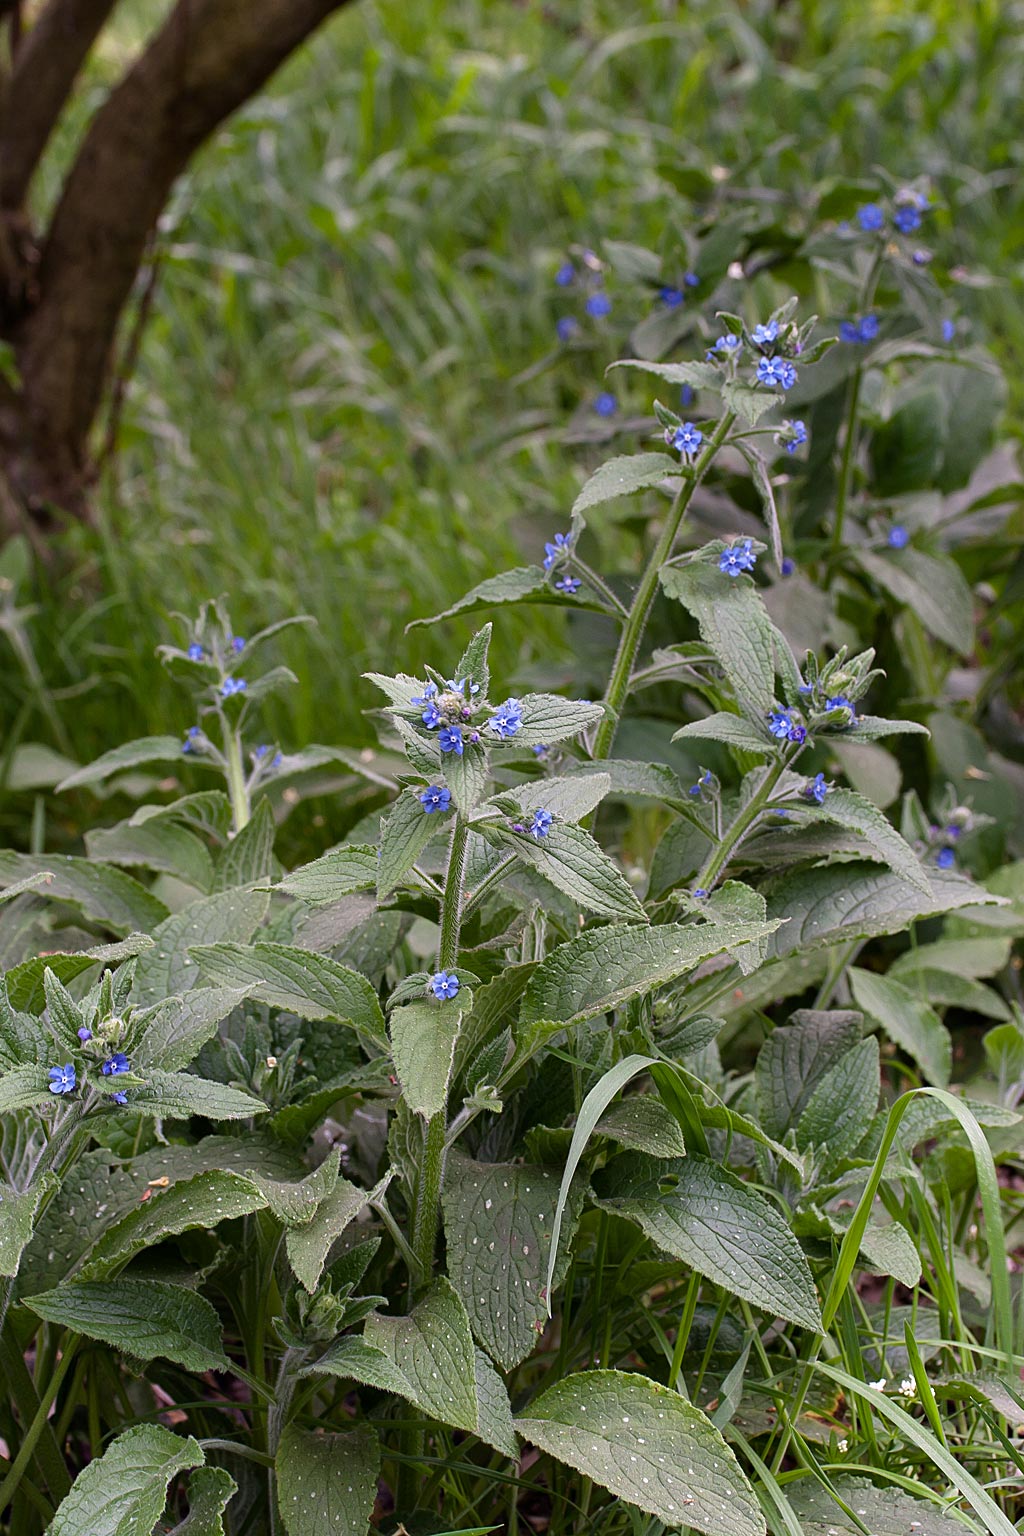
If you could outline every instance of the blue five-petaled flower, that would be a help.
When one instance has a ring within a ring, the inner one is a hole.
[[[597,292],[588,297],[584,306],[588,315],[599,318],[607,316],[611,310],[611,301],[605,293]]]
[[[756,377],[758,382],[772,387],[778,386],[785,390],[791,388],[797,381],[797,372],[793,364],[787,360],[777,356],[762,356],[757,363]]]
[[[48,1072],[49,1078],[49,1089],[52,1093],[62,1095],[72,1092],[76,1086],[76,1071],[72,1062],[67,1064],[50,1067]]]
[[[804,792],[806,797],[814,801],[819,805],[823,804],[828,792],[828,786],[823,772],[818,772],[814,778],[808,782]]]
[[[506,740],[511,739],[517,732],[522,724],[521,706],[519,700],[511,698],[500,705],[488,723],[489,727],[499,739]]]
[[[736,578],[743,572],[754,570],[757,557],[752,548],[752,540],[746,537],[721,552],[718,563],[721,572],[732,578]]]
[[[575,594],[578,590],[581,584],[581,579],[565,575],[554,583],[555,589],[569,595]]]
[[[115,1052],[103,1062],[101,1069],[103,1075],[108,1076],[128,1073],[131,1069],[130,1062],[124,1052]]]
[[[856,217],[863,232],[876,232],[882,229],[884,224],[884,212],[878,204],[870,203],[858,208]]]
[[[948,847],[940,850],[936,858],[936,863],[938,867],[945,870],[953,867],[955,863],[955,854],[953,849]]]
[[[246,691],[247,686],[247,681],[243,678],[237,678],[230,676],[224,680],[221,689],[221,697],[227,698]]]
[[[127,1092],[120,1090],[109,1096],[112,1102],[119,1106],[123,1106],[128,1103]]]
[[[427,814],[432,814],[436,812],[444,812],[449,809],[451,798],[450,790],[446,787],[433,785],[423,790],[418,797]]]
[[[906,548],[910,540],[909,530],[903,524],[893,524],[888,533],[887,540],[889,547],[898,550]]]
[[[443,718],[439,709],[435,703],[429,702],[422,712],[421,719],[428,729],[435,729],[441,722]]]
[[[197,642],[193,642],[188,648],[187,655],[189,660],[195,662],[203,660],[204,656],[203,647]]]
[[[751,333],[751,339],[757,346],[765,346],[774,342],[778,336],[778,324],[773,319],[766,323],[758,324]]]
[[[439,732],[438,743],[442,753],[453,753],[458,756],[462,756],[464,751],[464,742],[461,729],[458,725],[447,726]]]
[[[618,409],[618,402],[616,396],[608,391],[599,393],[595,400],[593,408],[596,414],[606,418],[615,415]]]
[[[549,831],[553,821],[553,814],[548,809],[538,809],[534,811],[529,831],[534,838],[539,840],[547,837]]]
[[[436,683],[431,682],[427,682],[424,686],[422,695],[411,697],[410,703],[415,706],[427,705],[432,699],[436,697],[438,691]]]
[[[545,556],[543,562],[544,571],[550,571],[557,562],[571,553],[572,541],[571,535],[556,533],[553,542],[545,542]]]
[[[767,720],[768,730],[773,737],[778,740],[788,740],[794,727],[794,722],[789,710],[779,709],[769,713]]]
[[[703,433],[691,422],[685,422],[673,432],[672,445],[681,455],[691,458],[699,451],[703,442]]]
[[[460,983],[458,977],[453,973],[442,970],[432,976],[430,988],[436,998],[441,1001],[447,1001],[453,999],[458,993],[460,989]]]

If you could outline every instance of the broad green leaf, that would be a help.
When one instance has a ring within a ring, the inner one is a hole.
[[[508,1392],[499,1374],[482,1349],[475,1349],[474,1356],[478,1423],[477,1432],[481,1440],[514,1462],[519,1461],[519,1450]]]
[[[54,1102],[56,1096],[50,1092],[47,1071],[43,1065],[17,1067],[4,1072],[0,1077],[0,1115],[24,1109],[33,1109]]]
[[[742,716],[725,712],[720,712],[690,722],[675,732],[672,739],[705,739],[723,743],[763,757],[771,756],[775,749],[771,740],[760,732]]]
[[[172,1184],[166,1189],[152,1190],[151,1197],[113,1222],[99,1237],[86,1255],[80,1273],[81,1279],[110,1277],[138,1252],[174,1235],[198,1228],[212,1228],[222,1221],[248,1214],[265,1206],[263,1197],[248,1178],[228,1171],[206,1172]]]
[[[612,364],[612,368],[623,367],[635,369],[652,374],[668,383],[676,385],[688,384],[695,389],[706,389],[718,394],[722,385],[722,375],[718,367],[709,363],[692,361],[667,363],[655,362],[640,358],[619,359]]]
[[[407,629],[430,624],[457,614],[465,614],[498,605],[526,602],[561,602],[559,595],[553,591],[547,575],[541,566],[531,566],[511,569],[485,580],[474,587],[450,607],[428,618],[415,619],[407,625]]]
[[[869,1267],[879,1273],[891,1276],[911,1290],[921,1281],[922,1263],[919,1251],[907,1230],[897,1220],[884,1225],[869,1222],[861,1239],[860,1254]],[[838,1222],[839,1230],[844,1231],[844,1223]]]
[[[374,889],[378,876],[377,849],[369,845],[347,845],[331,851],[285,876],[274,889],[288,893],[314,906],[329,905],[350,894]]]
[[[172,995],[186,993],[194,987],[199,977],[199,966],[188,956],[191,946],[226,941],[246,942],[263,920],[269,904],[267,892],[255,890],[219,893],[192,903],[165,920],[153,932],[154,947],[137,963],[132,1000],[141,1005],[157,1003]],[[253,978],[234,983],[248,986]]]
[[[36,1013],[41,1010],[45,1001],[44,978],[48,969],[65,984],[96,965],[115,966],[152,948],[153,941],[145,934],[133,934],[118,943],[101,945],[70,953],[48,953],[23,962],[6,973],[6,984],[11,1007]]]
[[[248,1175],[265,1200],[273,1216],[287,1227],[301,1226],[311,1221],[320,1205],[337,1185],[340,1160],[340,1149],[334,1148],[322,1163],[305,1177],[298,1180],[283,1180],[274,1178],[258,1170],[250,1170]]]
[[[200,892],[209,892],[213,883],[213,860],[202,840],[186,827],[171,820],[155,820],[134,826],[126,821],[111,828],[91,830],[84,835],[89,857],[95,861],[127,867],[140,866],[151,870],[168,872]]]
[[[303,1287],[312,1294],[317,1288],[329,1253],[333,1244],[368,1201],[369,1194],[339,1176],[329,1194],[320,1202],[312,1219],[304,1225],[291,1228],[286,1235],[286,1251],[293,1270]]]
[[[819,1081],[809,1098],[796,1126],[796,1138],[799,1149],[827,1146],[834,1160],[849,1155],[868,1132],[878,1109],[880,1088],[878,1043],[876,1037],[869,1036],[843,1055]]]
[[[84,1467],[58,1509],[47,1536],[151,1536],[155,1524],[164,1512],[168,1486],[177,1474],[203,1465],[205,1455],[195,1438],[184,1438],[157,1424],[144,1424],[128,1429],[107,1446],[103,1453]]]
[[[694,1153],[666,1165],[636,1154],[615,1161],[598,1182],[599,1206],[636,1224],[654,1244],[731,1292],[762,1309],[816,1332],[821,1330],[820,1312],[807,1260],[776,1204],[709,1159]]]
[[[205,790],[182,796],[167,804],[150,804],[141,806],[134,811],[127,824],[133,827],[140,827],[151,822],[179,821],[191,829],[213,838],[218,842],[225,842],[232,823],[231,800],[223,790]]]
[[[489,768],[485,737],[479,745],[467,744],[461,756],[453,753],[444,756],[442,767],[445,783],[450,790],[454,806],[467,818],[472,816],[486,795],[489,782]],[[429,820],[434,821],[438,819],[436,813]]]
[[[868,800],[851,790],[837,788],[829,791],[823,804],[811,813],[812,820],[822,818],[860,834],[871,844],[894,872],[930,897],[931,891],[928,876],[916,854],[879,809]]]
[[[952,1066],[952,1041],[948,1030],[931,1007],[901,982],[853,966],[847,973],[855,1001],[920,1067],[926,1080],[940,1087],[948,1087]]]
[[[522,724],[509,743],[512,747],[521,748],[552,744],[572,737],[595,725],[603,718],[605,708],[601,704],[567,699],[551,694],[528,694],[522,697]]]
[[[132,1111],[169,1119],[185,1119],[197,1114],[213,1120],[244,1119],[266,1113],[268,1106],[261,1100],[247,1093],[219,1082],[207,1080],[186,1072],[170,1072],[150,1067],[145,1074],[145,1086],[127,1090]]]
[[[952,559],[933,556],[911,547],[900,551],[875,552],[865,548],[857,548],[856,558],[861,567],[874,581],[899,602],[910,608],[928,632],[962,655],[970,654],[974,643],[973,602],[971,591],[961,571]]]
[[[759,493],[769,534],[773,557],[777,566],[781,568],[783,560],[783,549],[777,508],[769,464],[760,450],[749,440],[741,441],[738,445],[750,468],[753,481]],[[759,398],[757,404],[759,409],[761,402]]]
[[[573,513],[582,512],[593,506],[661,484],[669,476],[679,481],[682,472],[680,462],[663,453],[647,452],[638,454],[620,456],[603,463],[586,483],[577,496],[572,509]]]
[[[680,805],[683,800],[683,793],[676,772],[666,764],[619,759],[606,759],[590,762],[581,762],[573,767],[573,775],[581,777],[609,778],[609,787],[604,793],[620,799],[652,799],[672,805]]]
[[[746,384],[738,381],[729,381],[722,386],[723,399],[728,409],[734,412],[747,427],[755,427],[763,416],[781,403],[782,397],[769,388]]]
[[[247,824],[223,849],[216,863],[214,885],[215,891],[226,891],[258,884],[266,880],[272,872],[274,863],[273,851],[276,827],[269,800],[265,797],[260,800]]]
[[[222,1515],[237,1490],[237,1485],[225,1468],[205,1466],[195,1470],[190,1476],[188,1488],[189,1513],[168,1532],[168,1536],[225,1536]]]
[[[876,1485],[867,1478],[841,1474],[830,1477],[832,1485],[839,1496],[875,1536],[965,1536],[966,1526],[959,1518],[922,1485],[921,1497],[916,1497],[905,1487],[884,1483]],[[786,1497],[798,1520],[804,1536],[862,1536],[862,1528],[814,1477],[805,1477],[786,1483]]]
[[[607,1011],[629,998],[643,995],[683,975],[711,957],[759,939],[773,930],[769,924],[740,924],[730,927],[668,925],[649,927],[631,924],[611,924],[582,934],[555,948],[533,975],[526,992],[520,1017],[522,1025],[541,1020],[581,1021]]]
[[[702,639],[712,648],[739,701],[760,716],[772,710],[775,697],[775,647],[777,634],[754,583],[746,574],[733,579],[719,571],[717,562],[696,560],[684,566],[665,566],[658,577],[667,595],[681,603],[697,621]]]
[[[245,944],[219,943],[192,947],[191,956],[207,979],[225,986],[258,986],[259,1001],[291,1012],[306,1020],[331,1020],[350,1024],[379,1044],[385,1042],[384,1022],[377,995],[367,978],[327,956],[287,945],[268,943]]]
[[[934,1007],[955,1007],[997,1021],[1008,1021],[1011,1016],[1008,1006],[992,988],[967,976],[962,976],[953,971],[923,965],[907,970],[891,967],[888,974],[910,986],[916,995],[924,997]]]
[[[183,996],[171,997],[148,1010],[135,1014],[132,1021],[137,1040],[132,1052],[133,1066],[143,1075],[152,1067],[176,1072],[189,1065],[205,1043],[216,1035],[218,1025],[250,994],[251,988],[211,987],[188,992]]]
[[[367,1343],[363,1337],[352,1334],[340,1336],[317,1360],[302,1368],[301,1375],[331,1375],[343,1380],[352,1380],[378,1389],[389,1394],[408,1397],[411,1390],[409,1382],[400,1368],[392,1363],[391,1357],[381,1349]]]
[[[529,1405],[528,1414],[515,1422],[524,1438],[617,1496],[663,1521],[671,1529],[686,1527],[714,1536],[764,1536],[765,1522],[756,1497],[730,1448],[708,1419],[682,1395],[639,1375],[604,1370],[581,1372],[558,1381]]]
[[[382,821],[379,859],[377,863],[377,900],[385,899],[407,875],[432,837],[443,830],[447,819],[427,812],[418,799],[419,790],[406,788],[390,808]]]
[[[769,917],[782,923],[769,942],[769,958],[780,958],[798,951],[803,953],[821,946],[904,931],[915,919],[992,902],[991,894],[953,871],[927,870],[932,897],[926,898],[891,872],[855,861],[786,873],[766,890]]]
[[[918,722],[907,719],[892,720],[868,715],[860,715],[854,724],[844,732],[844,740],[855,743],[859,741],[873,741],[895,735],[902,734],[929,735],[928,728]]]
[[[963,978],[977,978],[996,975],[1009,961],[1013,941],[1009,936],[997,934],[970,938],[944,938],[930,944],[919,944],[899,957],[890,969],[890,975],[913,986],[921,970],[944,970]]]
[[[726,880],[714,890],[708,900],[702,903],[701,912],[713,923],[728,927],[741,922],[763,923],[766,917],[766,905],[764,896],[739,880]],[[764,963],[767,942],[763,938],[748,945],[737,946],[732,954],[744,975],[752,974]]]
[[[756,1062],[754,1080],[758,1117],[771,1136],[781,1138],[797,1124],[815,1087],[845,1053],[854,1048],[861,1040],[863,1019],[859,1013],[841,1010],[827,1011],[801,1010],[793,1014],[788,1025],[776,1027],[763,1043]]]
[[[127,743],[106,753],[87,766],[77,769],[56,786],[58,793],[74,788],[101,783],[117,773],[149,763],[180,762],[182,757],[182,741],[180,736],[165,735],[143,738]]]
[[[0,886],[10,886],[36,874],[49,873],[53,878],[38,885],[38,893],[49,899],[63,901],[80,909],[86,918],[120,933],[150,932],[167,917],[167,907],[129,875],[111,866],[92,863],[89,859],[66,855],[43,856],[2,851],[0,855]]]
[[[485,1164],[452,1155],[447,1163],[443,1199],[449,1275],[468,1313],[474,1335],[504,1370],[510,1370],[530,1354],[547,1317],[544,1293],[561,1175],[544,1167],[515,1164]],[[575,1189],[571,1196],[555,1283],[560,1279],[582,1204],[583,1189]]]
[[[585,909],[601,916],[645,922],[646,918],[642,905],[614,862],[584,828],[569,823],[553,825],[544,839],[534,841],[521,837],[506,836],[502,838],[504,845],[513,849],[519,860],[536,870]]]
[[[140,1360],[148,1361],[158,1357],[168,1359],[192,1372],[230,1369],[224,1352],[220,1321],[211,1303],[195,1291],[157,1280],[123,1278],[114,1280],[68,1282],[49,1292],[25,1298],[25,1304],[41,1318],[102,1342]]]
[[[282,1435],[275,1459],[278,1509],[288,1536],[365,1536],[376,1498],[380,1451],[373,1428],[365,1424],[343,1433],[312,1433],[292,1423]]]
[[[605,1136],[626,1148],[664,1158],[683,1157],[686,1150],[683,1135],[678,1122],[665,1105],[655,1094],[643,1093],[624,1098],[609,1107],[595,1127],[596,1134]]]
[[[31,1238],[36,1214],[43,1199],[51,1197],[58,1186],[57,1178],[49,1172],[37,1178],[28,1189],[20,1193],[7,1184],[0,1181],[0,1276],[11,1277],[17,1275],[22,1253]]]
[[[611,788],[611,776],[602,770],[589,773],[579,773],[571,776],[549,777],[515,786],[504,793],[507,798],[515,801],[524,815],[531,815],[534,810],[541,808],[549,810],[558,821],[577,823],[594,810]],[[600,769],[604,766],[599,763],[594,766]]]
[[[445,1107],[453,1068],[454,1056],[463,1010],[458,998],[447,1002],[426,999],[393,1008],[389,1017],[392,1056],[406,1102],[415,1112],[430,1118]]]

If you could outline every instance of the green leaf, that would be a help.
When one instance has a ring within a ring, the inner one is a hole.
[[[656,1157],[668,1158],[683,1157],[686,1151],[683,1135],[678,1122],[659,1097],[653,1094],[641,1093],[625,1098],[614,1104],[604,1113],[595,1128],[595,1133],[605,1136],[628,1149],[644,1152]]]
[[[843,1055],[820,1080],[811,1094],[796,1126],[796,1138],[798,1149],[827,1146],[834,1159],[843,1158],[853,1152],[870,1128],[878,1108],[880,1088],[878,1042],[874,1036],[869,1036]]]
[[[682,1395],[639,1375],[602,1370],[581,1372],[558,1381],[531,1404],[528,1416],[518,1419],[516,1426],[524,1438],[617,1496],[663,1521],[671,1530],[686,1526],[713,1536],[764,1536],[765,1522],[756,1498],[731,1449],[707,1418]]]
[[[378,900],[383,900],[401,883],[433,836],[443,829],[447,819],[428,813],[420,802],[418,789],[408,788],[403,791],[382,820],[379,858],[376,871]]]
[[[728,927],[741,922],[763,923],[766,917],[766,904],[764,896],[739,880],[726,880],[714,890],[708,900],[701,905],[702,914],[712,923]],[[745,976],[753,973],[764,963],[767,942],[763,938],[748,945],[738,946],[732,956]]]
[[[831,1486],[848,1507],[854,1510],[874,1536],[965,1536],[966,1528],[962,1520],[922,1489],[922,1497],[916,1497],[903,1487],[885,1483],[876,1485],[867,1478],[841,1474],[831,1476]],[[811,1476],[786,1483],[786,1496],[806,1536],[862,1536],[862,1528],[829,1493],[828,1489]]]
[[[189,1513],[168,1532],[168,1536],[225,1536],[222,1517],[225,1509],[237,1490],[237,1484],[227,1471],[219,1467],[204,1466],[195,1470],[190,1477],[188,1488]]]
[[[132,1050],[133,1066],[144,1076],[150,1068],[161,1068],[169,1072],[178,1071],[188,1066],[206,1043],[216,1035],[219,1023],[250,995],[251,988],[211,987],[191,991],[182,996],[175,996],[133,1016],[132,1025],[137,1041]]]
[[[782,568],[783,552],[778,513],[769,465],[762,452],[749,441],[737,443],[750,468],[753,481],[760,495],[770,539],[773,557],[777,566]]]
[[[47,1072],[42,1065],[20,1066],[0,1074],[0,1115],[24,1109],[34,1109],[53,1102],[55,1097],[49,1090]]]
[[[444,756],[443,763],[444,780],[450,790],[455,807],[466,817],[471,817],[486,794],[489,781],[489,764],[486,748],[482,741],[479,745],[467,744],[462,755],[452,753]]]
[[[9,886],[36,874],[48,873],[53,877],[39,885],[38,894],[73,905],[81,910],[86,917],[117,932],[150,932],[167,917],[167,907],[130,876],[115,868],[70,855],[48,857],[2,851],[0,855],[0,886]]]
[[[168,1188],[153,1191],[151,1198],[127,1212],[104,1230],[86,1255],[80,1273],[82,1279],[109,1277],[138,1252],[174,1235],[198,1228],[212,1228],[222,1221],[248,1214],[265,1206],[263,1197],[248,1178],[231,1172],[211,1171],[174,1183]]]
[[[740,702],[759,715],[766,715],[775,705],[775,669],[774,650],[779,638],[753,582],[746,574],[733,579],[721,573],[716,562],[696,560],[686,565],[663,567],[658,577],[667,595],[681,603],[697,621],[701,636],[714,652]]]
[[[48,1532],[48,1536],[151,1536],[153,1528],[164,1512],[168,1486],[177,1474],[204,1464],[204,1453],[195,1438],[183,1438],[155,1423],[130,1428],[109,1444],[104,1452],[84,1467],[59,1507]]]
[[[578,735],[596,724],[603,718],[604,708],[602,704],[566,699],[552,694],[528,694],[522,697],[522,725],[508,744],[518,749],[540,745],[548,745]]]
[[[857,1012],[801,1010],[793,1014],[789,1025],[776,1027],[762,1045],[755,1066],[755,1092],[758,1116],[767,1132],[779,1140],[797,1124],[815,1087],[844,1054],[858,1045],[862,1036],[862,1016]]]
[[[157,1280],[110,1279],[66,1283],[49,1292],[25,1298],[25,1304],[41,1318],[102,1342],[142,1361],[162,1357],[195,1372],[230,1369],[224,1351],[219,1317],[211,1303],[195,1291]]]
[[[552,825],[545,839],[533,841],[525,837],[501,834],[502,844],[514,850],[518,859],[539,872],[582,907],[601,916],[645,922],[646,918],[642,905],[614,862],[585,829],[570,823]]]
[[[317,1288],[330,1250],[336,1240],[366,1204],[371,1195],[339,1176],[331,1191],[319,1204],[312,1219],[304,1225],[291,1228],[286,1235],[286,1251],[294,1273],[306,1290],[311,1293]]]
[[[195,833],[171,820],[154,820],[135,826],[126,821],[108,829],[95,829],[85,834],[86,848],[92,860],[126,867],[139,866],[152,870],[168,872],[200,892],[209,892],[213,883],[213,861],[207,848]]]
[[[292,1424],[282,1433],[275,1460],[278,1509],[288,1536],[365,1536],[376,1497],[380,1452],[374,1429],[365,1424],[345,1433],[312,1433]]]
[[[544,1297],[560,1175],[544,1167],[514,1164],[487,1164],[452,1155],[447,1165],[443,1195],[445,1231],[449,1274],[469,1317],[474,1335],[504,1371],[514,1368],[531,1353],[548,1315]],[[576,1189],[571,1196],[560,1260],[555,1269],[556,1285],[567,1263],[567,1250],[582,1206],[583,1189]]]
[[[331,958],[292,946],[270,943],[242,944],[222,943],[194,947],[190,954],[207,978],[222,985],[259,986],[259,999],[268,1005],[288,1010],[307,1020],[331,1020],[352,1025],[379,1045],[385,1042],[384,1020],[376,993],[367,978]]]
[[[136,967],[132,1000],[141,1005],[157,1003],[173,995],[186,993],[194,987],[199,977],[199,967],[189,955],[191,946],[229,940],[245,943],[263,920],[269,904],[267,892],[255,890],[219,893],[192,903],[162,922],[153,932],[154,947],[142,957]],[[250,985],[253,978],[246,978],[240,985]]]
[[[933,1009],[917,995],[899,981],[854,967],[847,974],[855,1001],[920,1067],[926,1080],[940,1087],[948,1087],[952,1066],[952,1041],[949,1032]]]
[[[65,984],[96,965],[116,966],[152,948],[154,942],[145,934],[133,934],[118,943],[101,945],[70,953],[49,953],[28,960],[6,972],[6,985],[11,1006],[21,1010],[41,1011],[45,1001],[44,978],[48,969]]]
[[[221,842],[225,841],[232,824],[231,800],[223,790],[205,790],[182,796],[167,804],[153,804],[140,806],[132,815],[127,824],[133,827],[140,827],[151,822],[179,821],[191,829]]]
[[[273,850],[276,833],[276,826],[269,800],[265,797],[260,800],[247,824],[225,847],[217,860],[214,882],[215,891],[225,891],[257,884],[264,881],[271,875],[274,862]]]
[[[837,788],[829,791],[823,804],[811,812],[811,820],[825,819],[863,836],[877,851],[894,872],[930,897],[931,889],[927,875],[913,850],[876,806],[852,790]]]
[[[774,744],[766,735],[762,735],[750,722],[740,715],[724,712],[718,712],[704,718],[689,722],[674,733],[672,740],[687,739],[706,739],[720,742],[747,752],[754,753],[763,758],[772,755],[775,750]]]
[[[453,1068],[454,1055],[464,1009],[457,998],[447,1002],[426,999],[394,1008],[389,1017],[392,1056],[406,1102],[417,1113],[430,1118],[445,1107]]]
[[[377,850],[373,845],[344,845],[285,875],[275,888],[314,906],[329,905],[348,895],[374,889],[378,878]]]
[[[636,1224],[654,1244],[732,1293],[768,1312],[820,1333],[821,1318],[810,1270],[799,1244],[775,1204],[711,1160],[693,1153],[670,1163],[657,1163],[637,1153],[615,1161],[599,1182],[599,1206]]]
[[[782,397],[769,388],[751,385],[736,381],[729,381],[722,386],[722,396],[727,409],[735,413],[746,426],[751,427],[757,426],[762,417],[782,402]]]
[[[248,1170],[248,1176],[263,1196],[273,1216],[286,1227],[301,1226],[311,1221],[320,1205],[337,1185],[340,1160],[340,1148],[334,1148],[322,1163],[305,1177],[298,1180],[285,1180],[274,1178],[259,1170]]]
[[[616,457],[601,465],[585,484],[573,504],[572,513],[580,513],[593,506],[661,484],[668,477],[681,478],[681,462],[663,453],[650,452]]]
[[[843,733],[844,742],[873,741],[900,734],[930,735],[928,728],[918,722],[907,719],[893,720],[867,715],[860,715],[854,724]]]
[[[861,1256],[868,1266],[878,1273],[891,1276],[910,1290],[920,1283],[922,1272],[922,1263],[919,1251],[907,1230],[897,1220],[882,1226],[871,1221],[865,1229],[860,1246]],[[843,1233],[848,1224],[833,1213],[831,1218]]]
[[[11,1277],[17,1275],[22,1253],[31,1239],[36,1214],[44,1198],[50,1198],[58,1186],[58,1181],[52,1173],[47,1172],[35,1180],[26,1191],[19,1193],[7,1184],[0,1182],[0,1276]]]
[[[145,1087],[129,1088],[129,1102],[133,1111],[169,1119],[186,1119],[197,1113],[213,1120],[244,1119],[267,1112],[268,1106],[261,1100],[238,1089],[185,1072],[169,1072],[151,1068],[145,1072],[146,1082]]]
[[[127,743],[104,754],[89,765],[78,769],[56,786],[58,793],[74,788],[101,783],[115,774],[144,764],[170,762],[180,763],[182,755],[182,738],[166,735],[143,738]]]
[[[562,601],[549,585],[547,574],[540,566],[532,565],[527,567],[511,569],[485,580],[474,587],[450,607],[428,618],[415,619],[407,625],[407,630],[424,625],[428,625],[460,613],[465,614],[498,605],[532,601],[554,602]]]
[[[530,815],[535,810],[542,807],[550,811],[558,821],[577,823],[594,810],[611,788],[611,776],[606,772],[598,771],[591,773],[582,773],[559,777],[548,777],[515,786],[504,792],[505,797],[515,802],[523,815]],[[594,767],[604,768],[600,763]]]
[[[609,779],[608,788],[602,793],[617,799],[652,799],[672,805],[680,805],[684,799],[677,774],[667,764],[619,759],[605,759],[591,762],[581,762],[573,767],[573,778]]]
[[[629,924],[608,925],[584,933],[553,950],[531,978],[520,1015],[522,1024],[543,1020],[581,1021],[608,1011],[631,997],[641,996],[689,972],[705,960],[766,936],[772,924],[739,924],[731,927],[668,925],[651,927]]]
[[[881,554],[867,549],[858,549],[855,556],[862,569],[885,591],[912,610],[930,633],[961,655],[969,655],[974,645],[973,603],[971,591],[958,566],[950,559],[929,555],[913,548]]]
[[[639,358],[617,360],[611,364],[610,368],[623,367],[632,368],[652,374],[668,383],[676,385],[688,384],[695,389],[706,389],[718,394],[722,386],[722,374],[716,365],[699,362],[658,363]]]

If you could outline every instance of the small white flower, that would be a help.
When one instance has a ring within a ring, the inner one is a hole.
[[[912,1375],[903,1379],[900,1383],[900,1392],[903,1396],[912,1397],[916,1394],[916,1380]]]
[[[845,1437],[838,1441],[837,1449],[840,1454],[846,1454],[849,1448],[848,1441]]]
[[[879,1379],[868,1383],[869,1387],[876,1391],[884,1391],[887,1383],[885,1378],[881,1378]]]

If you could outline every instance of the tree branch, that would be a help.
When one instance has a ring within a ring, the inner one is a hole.
[[[51,0],[34,24],[21,38],[0,106],[0,210],[21,208],[34,173],[88,51],[118,0]]]
[[[46,458],[71,489],[87,475],[86,439],[101,400],[118,320],[134,283],[147,243],[173,184],[203,141],[263,84],[298,45],[349,0],[179,0],[159,32],[95,116],[68,175],[44,243],[38,274],[38,299],[14,336],[37,458]]]

